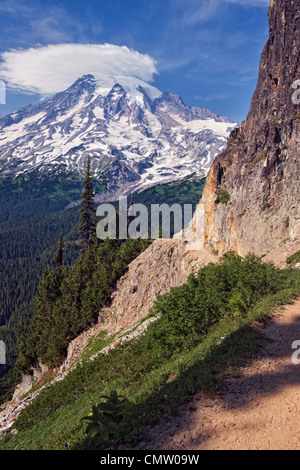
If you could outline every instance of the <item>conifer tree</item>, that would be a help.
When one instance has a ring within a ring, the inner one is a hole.
[[[55,264],[56,268],[54,272],[55,275],[57,275],[61,273],[63,265],[63,237],[61,233],[60,235],[57,247],[55,256],[53,260]]]
[[[59,276],[54,276],[53,272],[49,266],[47,266],[42,274],[35,299],[35,307],[34,311],[35,315],[33,320],[31,329],[33,338],[35,338],[36,357],[40,358],[43,362],[44,357],[43,356],[48,347],[49,338],[53,324],[53,315],[52,315],[54,306],[59,296],[60,281]]]
[[[93,237],[95,229],[94,215],[95,211],[94,206],[94,196],[92,180],[91,173],[91,166],[90,155],[87,160],[85,178],[83,188],[82,197],[81,195],[82,200],[80,206],[80,216],[79,233],[79,237],[83,251],[87,251],[91,248],[93,241]]]

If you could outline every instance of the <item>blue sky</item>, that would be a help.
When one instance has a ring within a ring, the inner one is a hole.
[[[120,67],[122,74],[132,73],[164,91],[169,91],[180,95],[186,104],[208,108],[233,120],[243,121],[248,111],[252,94],[256,85],[260,56],[268,35],[268,25],[267,16],[268,0],[89,0],[85,2],[76,0],[49,1],[27,0],[24,4],[19,0],[0,0],[0,77],[7,84],[6,105],[0,103],[0,117],[64,88],[84,71],[91,69],[90,74],[101,70],[118,73]]]

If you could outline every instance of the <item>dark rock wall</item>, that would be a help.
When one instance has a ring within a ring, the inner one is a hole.
[[[244,255],[250,251],[260,255],[268,253],[288,237],[294,238],[300,234],[299,194],[300,182],[300,24],[300,0],[275,0],[270,3],[269,13],[270,37],[262,53],[257,87],[253,95],[250,111],[245,122],[231,133],[226,150],[217,157],[209,173],[203,199],[205,214],[205,237],[206,243],[221,253],[233,249]]]

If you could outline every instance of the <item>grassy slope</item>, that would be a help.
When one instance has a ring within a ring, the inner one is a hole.
[[[63,383],[57,385],[45,398],[45,405],[51,400],[59,399],[60,387],[69,392],[69,399],[63,398],[64,403],[43,419],[43,400],[35,411],[39,415],[36,423],[22,430],[22,420],[17,424],[20,429],[16,435],[9,434],[0,441],[0,449],[64,449],[67,442],[70,448],[99,449],[104,445],[99,437],[86,437],[84,424],[79,419],[90,412],[92,404],[98,402],[100,394],[108,394],[110,390],[115,389],[129,398],[133,405],[119,431],[119,437],[128,442],[135,442],[139,437],[142,426],[154,422],[158,417],[175,409],[178,404],[190,399],[193,394],[199,391],[211,394],[220,392],[224,376],[238,373],[238,369],[254,356],[261,341],[261,335],[251,327],[252,321],[264,321],[277,306],[287,304],[300,295],[300,282],[294,288],[289,288],[270,296],[262,298],[248,313],[246,317],[237,317],[223,320],[215,326],[205,340],[190,351],[180,353],[171,359],[147,371],[143,370],[143,364],[133,365],[130,361],[119,367],[118,356],[121,352],[115,351],[109,365],[109,369],[105,370],[106,359],[101,355],[98,363],[90,363],[71,373]],[[82,390],[75,389],[81,386]]]

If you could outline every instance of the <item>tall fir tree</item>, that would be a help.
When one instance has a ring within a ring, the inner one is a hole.
[[[91,172],[91,163],[90,156],[88,156],[86,167],[85,180],[84,180],[82,196],[81,195],[82,200],[80,206],[80,216],[79,233],[79,237],[83,251],[87,251],[92,247],[95,229],[94,213],[95,215],[94,200],[94,195]]]
[[[31,348],[35,350],[35,357],[38,358],[45,363],[45,355],[49,347],[49,337],[54,325],[53,310],[55,304],[60,295],[61,276],[59,275],[55,276],[54,273],[48,265],[42,274],[35,299],[34,317],[32,321],[31,330],[28,341],[29,345],[32,343]]]
[[[61,273],[63,265],[63,237],[61,233],[60,235],[57,247],[55,256],[54,256],[53,260],[55,264],[55,269],[54,274],[57,275]]]

